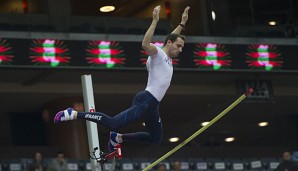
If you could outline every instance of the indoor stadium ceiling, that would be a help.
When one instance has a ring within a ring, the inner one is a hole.
[[[190,15],[188,25],[185,33],[189,35],[204,35],[227,36],[233,35],[244,36],[276,36],[283,37],[286,27],[296,27],[297,23],[298,5],[297,1],[291,0],[246,0],[242,1],[232,0],[227,0],[219,1],[215,0],[205,1],[193,0],[183,1],[177,0],[173,1],[167,0],[126,0],[118,1],[104,0],[102,1],[92,0],[86,4],[84,0],[73,0],[71,5],[72,7],[72,12],[74,15],[97,16],[141,18],[151,18],[153,6],[160,4],[162,7],[160,18],[165,19],[169,19],[174,26],[180,22],[180,14],[187,5],[191,7],[189,14]],[[98,9],[105,5],[113,5],[116,7],[115,11],[108,13],[101,13]],[[268,23],[273,21],[276,24],[273,26]],[[214,11],[215,17],[213,20],[211,14]]]
[[[114,0],[91,0],[86,3],[86,1],[82,0],[75,0],[71,1],[72,10],[75,15],[88,15],[103,16],[124,17],[134,17],[139,13],[142,11],[147,11],[149,6],[153,6],[151,5],[154,4],[159,3],[156,1],[149,0],[145,0],[139,1],[141,0],[120,0],[122,1]],[[100,6],[101,8],[103,6],[115,6],[115,10],[113,12],[105,13],[101,13],[99,10]],[[163,5],[166,2],[163,0],[159,2],[161,3],[159,4]]]
[[[236,0],[229,0],[219,1],[215,0],[205,1],[192,0],[184,1],[176,0],[178,1],[162,0],[120,0],[122,1],[114,0],[91,0],[87,3],[83,0],[73,0],[71,2],[72,10],[75,15],[91,15],[102,16],[125,17],[138,17],[138,15],[144,11],[147,11],[145,17],[151,18],[152,7],[158,4],[165,7],[168,13],[170,13],[169,19],[178,13],[178,11],[182,11],[187,6],[191,7],[190,13],[195,13],[199,11],[198,6],[204,6],[205,9],[210,18],[213,10],[219,19],[224,19],[231,22],[230,24],[244,24],[248,25],[253,24],[267,24],[268,20],[278,20],[279,24],[284,24],[297,15],[297,2],[292,0],[245,0],[240,2]],[[115,11],[107,13],[100,13],[99,8],[107,5],[111,5],[115,6]],[[193,18],[194,22],[195,18]],[[247,23],[240,23],[245,22]]]

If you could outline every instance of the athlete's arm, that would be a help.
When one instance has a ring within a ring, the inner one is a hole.
[[[153,17],[152,22],[150,26],[144,36],[142,43],[142,48],[146,51],[149,56],[155,55],[158,52],[156,46],[155,46],[151,44],[152,38],[158,22],[159,21],[160,5],[158,6],[156,6],[153,11]]]
[[[172,33],[176,34],[180,34],[182,30],[183,30],[188,19],[188,11],[190,8],[188,5],[184,10],[184,12],[183,12],[180,24],[178,25]]]

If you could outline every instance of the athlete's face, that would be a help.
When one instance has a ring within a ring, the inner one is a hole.
[[[169,54],[171,58],[179,57],[178,56],[180,52],[181,53],[184,46],[184,40],[182,38],[178,37],[177,38],[175,42],[171,42],[169,39],[167,43],[169,44]]]

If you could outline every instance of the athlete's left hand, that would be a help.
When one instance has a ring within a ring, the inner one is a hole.
[[[188,19],[188,12],[190,8],[188,5],[184,10],[184,11],[182,15],[181,24],[185,25]]]

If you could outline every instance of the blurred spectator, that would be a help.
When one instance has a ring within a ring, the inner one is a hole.
[[[60,151],[61,152],[57,152],[57,155],[55,159],[53,159],[53,160],[49,167],[49,171],[68,171],[68,164],[65,159],[64,157],[64,153]]]
[[[181,165],[180,161],[176,160],[175,162],[174,160],[173,167],[173,171],[180,171],[181,169]]]
[[[290,152],[287,151],[283,153],[282,156],[282,160],[278,167],[274,170],[277,171],[298,171],[298,168],[296,164],[292,159],[291,161],[291,156]]]
[[[166,171],[167,169],[166,170],[166,165],[163,163],[162,163],[158,165],[157,170],[158,171]]]
[[[45,171],[47,170],[47,166],[45,162],[43,161],[42,154],[40,152],[36,152],[35,155],[34,161],[29,165],[29,171]]]

